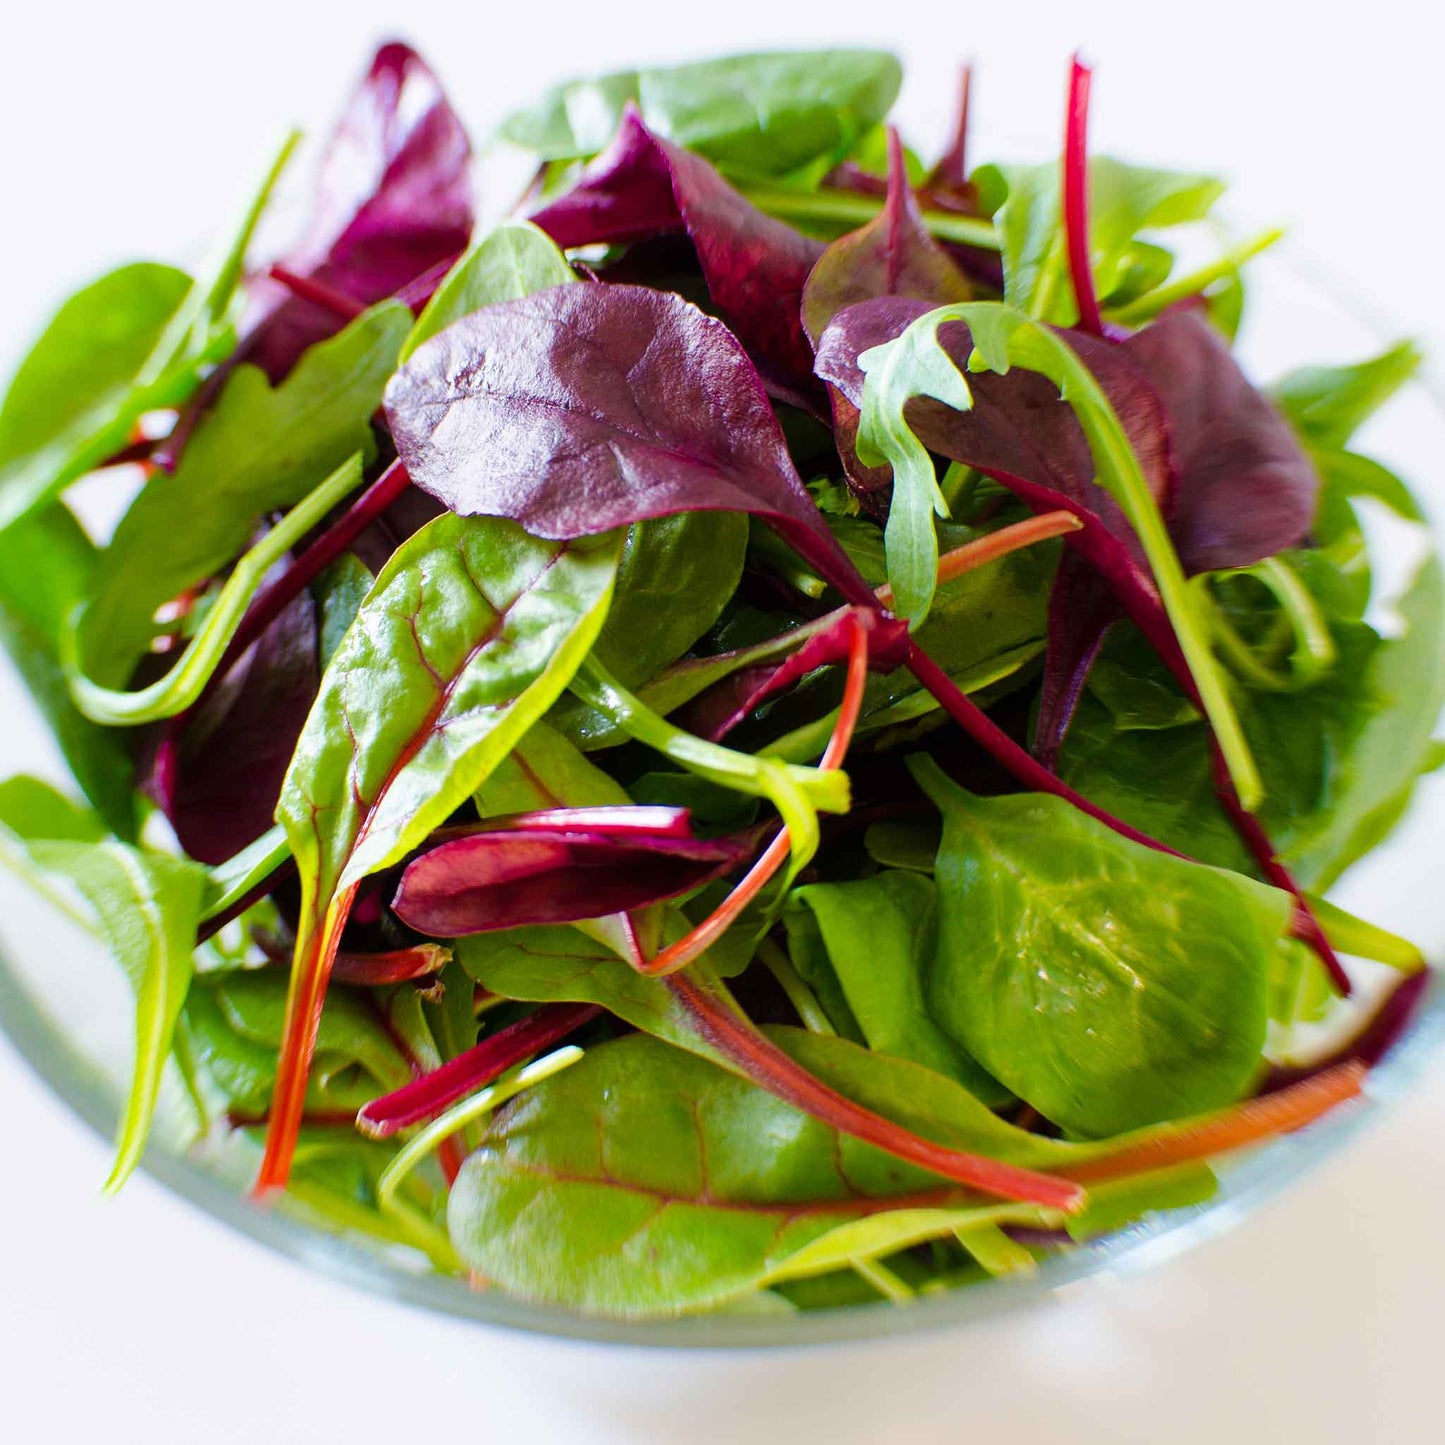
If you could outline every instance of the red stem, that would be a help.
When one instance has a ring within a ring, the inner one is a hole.
[[[1072,58],[1067,109],[1063,169],[1063,195],[1065,234],[1069,264],[1081,329],[1102,337],[1104,328],[1091,269],[1088,224],[1088,179],[1087,130],[1092,73],[1076,56]]]
[[[485,1086],[519,1062],[561,1040],[603,1012],[600,1006],[576,1003],[557,1003],[545,1005],[527,1018],[504,1029],[409,1084],[364,1106],[356,1117],[357,1127],[371,1138],[385,1138],[439,1114],[457,1100]]]
[[[280,265],[272,265],[269,270],[270,277],[285,287],[297,297],[320,307],[345,322],[349,322],[364,313],[367,308],[364,304],[345,294],[312,278],[297,274]]]
[[[709,995],[687,974],[673,974],[663,983],[690,1018],[699,1036],[724,1056],[742,1075],[770,1093],[833,1128],[938,1175],[992,1196],[1068,1211],[1079,1209],[1085,1198],[1077,1183],[933,1143],[852,1101],[809,1073],[733,1010]]]

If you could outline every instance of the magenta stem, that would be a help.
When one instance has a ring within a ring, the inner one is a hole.
[[[299,298],[318,306],[345,322],[356,319],[367,309],[364,304],[345,294],[310,277],[303,276],[279,265],[269,267],[269,276]]]
[[[415,1081],[364,1106],[357,1116],[357,1128],[372,1138],[384,1138],[439,1114],[452,1103],[487,1084],[523,1060],[566,1037],[603,1012],[600,1006],[574,1003],[547,1004],[527,1018],[504,1029]]]
[[[1088,223],[1088,186],[1087,131],[1092,72],[1076,55],[1072,58],[1066,120],[1063,179],[1065,235],[1070,269],[1081,329],[1102,337],[1104,330],[1090,262]]]

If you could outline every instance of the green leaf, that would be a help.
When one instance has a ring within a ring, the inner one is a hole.
[[[454,321],[497,302],[524,297],[542,289],[575,281],[577,277],[565,256],[542,230],[524,220],[508,220],[496,227],[466,252],[450,271],[417,320],[402,347],[399,360],[405,362],[418,346]]]
[[[512,115],[500,126],[500,137],[536,152],[542,161],[581,159],[600,152],[612,138],[627,103],[636,103],[648,127],[678,144],[705,156],[729,174],[781,176],[814,162],[825,165],[844,158],[859,140],[888,113],[901,85],[901,67],[892,55],[872,50],[819,50],[735,56],[664,68],[629,71],[558,86],[532,108]]]
[[[1137,268],[1141,254],[1139,232],[1202,220],[1225,189],[1219,180],[1206,176],[1144,168],[1099,155],[1089,162],[1089,222],[1090,254],[1098,295],[1107,302],[1117,291],[1125,301],[1138,301]],[[1029,167],[981,167],[976,176],[985,209],[992,211],[1002,237],[1006,303],[1038,319],[1071,326],[1077,318],[1062,237],[1060,165],[1053,163]],[[1160,282],[1166,273],[1150,260],[1148,274]]]
[[[179,661],[151,686],[134,691],[101,687],[76,669],[73,657],[65,656],[70,666],[69,686],[73,699],[87,718],[109,726],[135,725],[177,715],[197,702],[223,659],[253,599],[271,568],[281,561],[298,542],[323,523],[329,512],[359,486],[363,474],[359,452],[340,466],[268,532],[265,537],[240,558],[206,612],[204,622],[191,637]],[[69,637],[62,649],[63,656],[74,651]]]
[[[126,840],[134,835],[133,766],[124,736],[97,726],[81,714],[70,697],[59,655],[67,619],[88,590],[95,563],[95,547],[65,505],[56,503],[21,520],[0,534],[0,639],[45,719],[74,778],[114,833]]]
[[[374,573],[352,552],[347,552],[327,568],[313,585],[312,591],[319,613],[319,660],[322,672],[326,670],[375,581]]]
[[[216,404],[198,425],[174,473],[156,473],[136,497],[99,560],[89,602],[79,624],[78,658],[87,675],[101,686],[122,687],[150,643],[155,613],[161,605],[223,569],[251,540],[256,521],[270,511],[295,505],[356,451],[371,456],[374,446],[369,425],[410,323],[410,311],[398,302],[385,302],[364,314],[336,336],[309,349],[290,375],[274,390],[260,369],[244,364],[234,370]]]
[[[929,1015],[922,972],[936,951],[938,909],[933,881],[916,873],[885,871],[870,878],[808,885],[792,892],[785,919],[790,925],[790,950],[803,977],[817,989],[820,967],[830,970],[865,1041],[876,1052],[914,1061],[959,1082],[989,1103],[1002,1104],[1009,1097]],[[804,910],[813,917],[825,952],[823,959],[801,957],[793,945],[792,921]]]
[[[1258,1067],[1265,1035],[1269,981],[1275,945],[1289,923],[1292,903],[1286,895],[1235,874],[1196,865],[1127,841],[1061,800],[1036,794],[977,799],[952,783],[929,761],[915,761],[915,775],[943,814],[944,829],[938,857],[939,946],[928,971],[926,992],[931,1017],[1001,1082],[1066,1130],[1093,1137],[1202,1111],[1237,1099]]]
[[[205,366],[222,358],[235,343],[230,314],[249,242],[275,184],[300,136],[291,134],[278,152],[235,233],[206,279],[193,280],[173,268],[145,262],[119,268],[76,294],[61,308],[21,366],[0,409],[0,532],[129,443],[134,425],[147,411],[180,405],[196,387]]]
[[[1416,343],[1406,340],[1375,357],[1353,365],[1334,367],[1311,366],[1291,372],[1270,388],[1270,396],[1307,442],[1324,450],[1343,450],[1359,427],[1417,374],[1424,358]]]
[[[52,889],[73,888],[89,914],[89,922],[106,942],[136,992],[136,1042],[132,1082],[118,1130],[115,1161],[105,1189],[117,1190],[140,1161],[156,1106],[165,1064],[171,1053],[177,1023],[193,973],[192,951],[205,888],[206,870],[184,859],[138,850],[112,840],[95,838],[100,827],[45,785],[30,779],[13,779],[0,787],[0,855]]]
[[[133,383],[192,288],[191,278],[173,267],[137,262],[107,274],[75,294],[60,308],[15,374],[0,412],[0,532],[128,443],[134,423],[147,406],[182,400],[185,388],[170,398],[140,396]]]
[[[589,1050],[581,1061],[519,1097],[498,1115],[482,1147],[469,1158],[452,1192],[449,1210],[450,1237],[466,1264],[513,1295],[591,1311],[630,1316],[688,1311],[714,1306],[791,1271],[833,1267],[800,1252],[870,1206],[857,1196],[888,1196],[923,1174],[842,1137],[737,1077],[636,1034]],[[998,1205],[948,1210],[948,1228],[999,1219],[1038,1220],[1041,1212],[1028,1206]],[[856,1252],[897,1247],[892,1238],[856,1243]]]

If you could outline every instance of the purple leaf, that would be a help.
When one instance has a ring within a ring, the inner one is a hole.
[[[801,307],[804,286],[823,245],[755,208],[704,159],[653,134],[630,104],[610,147],[586,169],[573,189],[530,218],[564,248],[604,242],[623,243],[683,230],[694,245],[712,301],[766,375],[791,398],[812,398],[812,349],[802,328]]]
[[[692,836],[687,810],[626,806],[617,808],[562,809],[510,819],[501,827],[495,819],[466,830],[453,830],[405,869],[392,907],[405,924],[426,935],[450,938],[538,923],[561,924],[602,917],[679,896],[726,874],[757,852],[759,831],[706,841]]]
[[[486,308],[453,324],[420,346],[391,379],[385,406],[400,458],[415,483],[460,514],[512,517],[534,535],[556,540],[579,537],[682,511],[729,510],[760,515],[850,601],[872,606],[872,594],[826,526],[798,476],[757,372],[726,327],[675,295],[634,286],[595,284],[558,287]]]
[[[802,303],[803,324],[815,345],[830,321],[845,307],[884,295],[908,297],[939,305],[969,300],[973,291],[965,277],[925,227],[907,178],[899,133],[889,128],[889,178],[885,206],[877,218],[829,245],[816,263],[804,289]]]
[[[142,785],[168,819],[187,855],[212,867],[226,861],[269,829],[285,772],[319,686],[316,610],[308,592],[301,590],[288,602],[235,661],[219,674],[196,707],[172,724],[163,724]],[[284,563],[273,569],[273,579],[286,570]]]
[[[446,265],[466,248],[474,223],[470,141],[431,69],[404,43],[383,44],[349,102],[321,162],[312,220],[304,239],[279,262],[284,270],[354,302],[370,305],[408,286],[433,268]],[[263,367],[274,381],[287,374],[305,348],[337,331],[342,324],[332,309],[262,283],[259,292],[271,305],[246,344],[246,358]]]
[[[1156,391],[1166,412],[1177,483],[1168,517],[1170,531],[1187,573],[1246,566],[1301,542],[1313,522],[1319,487],[1318,476],[1290,427],[1243,374],[1227,345],[1196,306],[1175,308],[1127,339],[1122,348]]]

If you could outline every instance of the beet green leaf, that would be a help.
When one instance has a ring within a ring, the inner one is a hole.
[[[509,522],[442,515],[405,542],[382,572],[332,662],[295,754],[277,809],[301,871],[303,895],[290,1008],[263,1184],[284,1183],[327,978],[356,887],[366,875],[397,861],[463,804],[560,694],[600,631],[615,577],[620,539],[612,535],[564,544],[538,542]]]
[[[369,423],[412,319],[406,307],[389,302],[361,316],[336,337],[311,349],[284,383],[273,389],[259,369],[245,365],[234,370],[215,406],[199,423],[174,473],[156,473],[136,497],[99,560],[89,602],[79,626],[79,663],[88,677],[103,687],[125,686],[138,659],[149,649],[156,609],[221,570],[248,545],[258,519],[271,510],[294,505],[353,453],[374,449]]]
[[[118,1128],[115,1160],[105,1188],[116,1191],[138,1164],[145,1146],[178,1020],[193,973],[192,951],[206,883],[206,871],[188,860],[133,848],[103,836],[103,827],[44,785],[22,776],[0,785],[0,856],[40,883],[48,896],[63,898],[71,889],[81,902],[80,918],[105,941],[136,993],[136,1042],[130,1091]]]
[[[533,151],[544,161],[587,158],[610,142],[628,102],[637,105],[649,128],[678,145],[708,157],[723,169],[747,176],[784,175],[810,163],[838,161],[889,111],[901,85],[901,70],[894,56],[870,50],[833,50],[734,56],[677,66],[623,72],[558,86],[534,107],[511,116],[499,127],[502,138]]]
[[[1274,948],[1290,921],[1290,896],[1231,873],[1205,868],[1127,841],[1059,799],[1038,795],[974,798],[920,759],[914,773],[943,813],[944,830],[937,861],[940,941],[925,978],[930,1016],[1008,1087],[1069,1132],[1098,1136],[1202,1111],[1237,1099],[1260,1065]]]
[[[416,484],[462,515],[510,516],[536,535],[559,538],[589,535],[644,519],[697,510],[743,511],[761,516],[849,599],[871,605],[872,596],[827,528],[796,471],[755,369],[725,327],[679,297],[632,285],[568,285],[493,306],[453,324],[421,346],[387,386],[387,412],[401,459]]]

